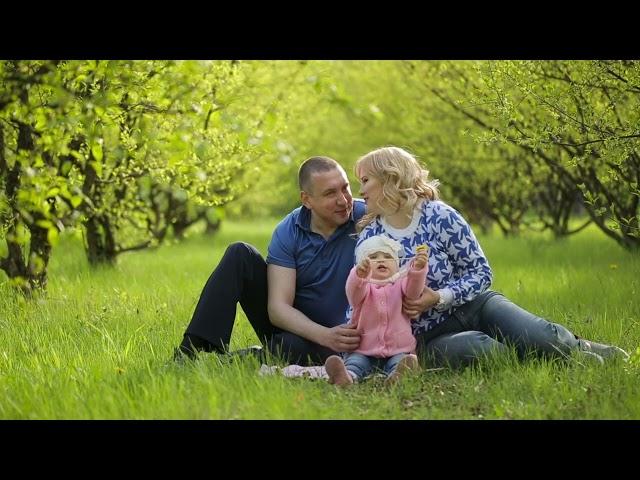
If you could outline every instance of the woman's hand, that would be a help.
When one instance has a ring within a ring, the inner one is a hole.
[[[403,300],[403,311],[410,319],[415,319],[423,312],[431,308],[439,301],[440,297],[439,293],[426,286],[425,287],[421,295],[418,299],[412,300],[405,297]]]

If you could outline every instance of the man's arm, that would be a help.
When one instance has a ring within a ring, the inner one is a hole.
[[[271,323],[277,327],[295,334],[320,345],[327,347],[336,352],[356,350],[360,340],[354,326],[341,325],[336,327],[330,328],[317,324],[301,312],[293,307],[295,295],[296,273],[295,269],[269,264],[267,268],[268,282],[268,312]]]

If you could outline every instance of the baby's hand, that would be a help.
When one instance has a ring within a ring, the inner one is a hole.
[[[421,245],[416,248],[416,255],[413,264],[415,269],[420,270],[425,267],[428,261],[428,247],[425,245]]]
[[[370,262],[368,258],[364,258],[357,266],[356,269],[356,273],[358,277],[363,279],[368,277],[370,270]]]
[[[420,270],[425,267],[428,261],[428,258],[426,253],[418,253],[415,258],[413,263],[414,267],[416,270]]]

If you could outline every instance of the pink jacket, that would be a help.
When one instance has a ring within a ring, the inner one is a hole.
[[[419,270],[410,269],[407,276],[395,282],[382,285],[376,285],[358,277],[356,273],[356,267],[352,267],[346,283],[346,292],[349,302],[353,309],[351,322],[357,326],[357,330],[361,335],[361,342],[356,352],[369,356],[380,358],[387,358],[399,353],[414,353],[416,346],[416,340],[412,333],[411,321],[402,311],[402,304],[403,294],[410,298],[418,298],[421,294],[425,285],[428,265]]]

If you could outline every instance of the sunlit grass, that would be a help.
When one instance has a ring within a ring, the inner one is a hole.
[[[343,392],[321,381],[258,375],[259,363],[251,359],[228,363],[206,353],[194,364],[175,364],[169,360],[188,323],[204,283],[231,241],[242,239],[254,244],[264,255],[275,221],[225,223],[216,237],[193,236],[182,243],[124,255],[115,268],[90,269],[78,240],[64,237],[51,258],[49,294],[28,302],[13,293],[0,276],[0,385],[0,418],[7,419],[284,419],[459,419],[640,418],[640,361],[632,364],[611,363],[602,367],[580,363],[579,358],[564,362],[537,360],[519,362],[510,354],[462,371],[427,372],[388,390],[380,381],[368,381]],[[479,238],[494,271],[494,287],[522,306],[559,323],[588,338],[614,343],[633,352],[640,344],[640,309],[637,299],[640,256],[625,251],[594,229],[590,229],[558,243],[537,234],[507,240],[498,235]],[[245,347],[258,342],[240,309],[231,348]]]

